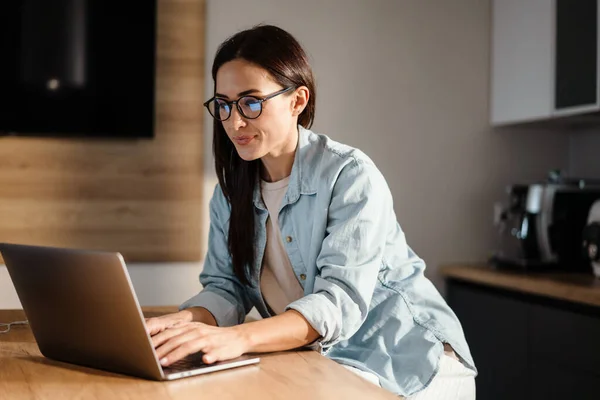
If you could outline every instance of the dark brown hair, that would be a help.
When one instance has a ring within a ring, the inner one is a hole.
[[[283,87],[296,86],[306,86],[310,93],[308,104],[298,118],[298,123],[306,128],[310,128],[314,119],[316,94],[313,74],[305,52],[299,43],[292,35],[280,28],[270,25],[261,25],[239,32],[226,40],[219,46],[213,63],[212,72],[216,93],[216,78],[219,68],[224,64],[235,59],[242,59],[259,66],[269,72],[272,78]],[[231,214],[229,224],[228,246],[232,259],[235,274],[243,284],[248,284],[252,275],[259,271],[252,271],[256,255],[254,250],[255,228],[253,197],[254,189],[258,183],[260,171],[260,160],[248,161],[241,159],[227,135],[221,122],[214,119],[213,136],[213,150],[216,171],[221,188],[231,207]]]

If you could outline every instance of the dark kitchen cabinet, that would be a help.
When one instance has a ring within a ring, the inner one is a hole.
[[[572,303],[490,286],[449,278],[447,282],[447,301],[461,321],[479,373],[476,379],[478,400],[509,399],[549,400],[556,399],[597,399],[600,394],[600,308]]]

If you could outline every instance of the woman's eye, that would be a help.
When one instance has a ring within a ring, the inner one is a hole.
[[[222,100],[217,99],[216,101],[215,99],[215,107],[218,108],[228,108],[229,105],[224,101]]]
[[[255,98],[244,98],[242,102],[243,106],[248,108],[253,111],[259,111],[261,106],[261,104],[259,100]]]

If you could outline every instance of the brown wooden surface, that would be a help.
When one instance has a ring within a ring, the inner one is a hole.
[[[600,279],[595,278],[592,274],[568,273],[541,273],[503,270],[495,269],[488,265],[482,264],[477,265],[461,264],[441,266],[441,273],[447,277],[496,287],[578,303],[600,307]]]
[[[113,250],[122,252],[127,261],[190,261],[202,259],[201,233],[203,168],[202,123],[203,119],[204,33],[205,0],[158,0],[155,139],[130,140],[0,137],[0,241],[19,243]]]
[[[0,334],[0,400],[34,399],[38,400],[73,399],[142,399],[146,400],[159,399],[163,400],[174,399],[254,399],[258,400],[277,399],[305,400],[310,399],[373,399],[399,399],[392,394],[368,382],[346,370],[341,366],[313,351],[294,351],[260,355],[262,361],[257,365],[228,370],[169,382],[156,382],[53,361],[41,356],[28,326],[16,326],[7,334]],[[24,313],[20,310],[0,310],[0,323],[24,319]],[[143,309],[147,316],[173,311],[172,307],[153,307]]]

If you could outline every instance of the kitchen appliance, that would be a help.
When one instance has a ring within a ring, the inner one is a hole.
[[[583,231],[583,256],[591,263],[594,274],[596,277],[600,278],[600,200],[597,200],[592,206],[590,210],[586,226]]]
[[[508,202],[497,210],[495,224],[498,229],[498,239],[496,252],[490,261],[493,265],[501,267],[511,267],[529,270],[554,270],[590,272],[590,261],[581,250],[583,229],[586,225],[590,208],[595,201],[600,200],[600,182],[563,178],[557,173],[551,173],[546,182],[533,184],[515,184],[507,188]]]

